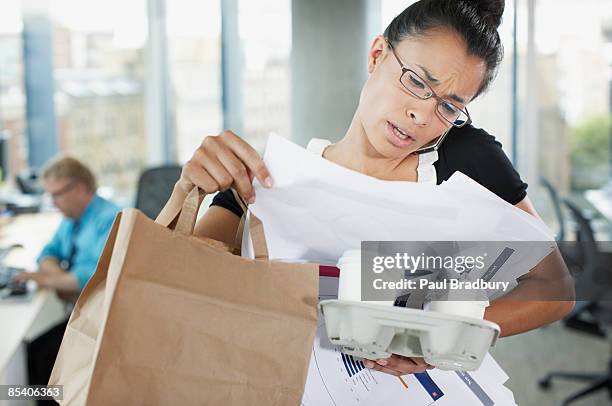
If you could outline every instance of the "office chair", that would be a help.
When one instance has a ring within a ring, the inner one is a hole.
[[[180,176],[182,167],[178,165],[168,165],[148,169],[143,172],[139,179],[135,208],[140,210],[151,219],[155,219],[171,195],[174,187]]]
[[[547,190],[554,208],[555,216],[558,223],[558,230],[556,238],[557,241],[563,241],[565,238],[565,221],[563,213],[560,199],[556,189],[545,177],[540,177],[540,184]]]
[[[576,249],[576,244],[572,243],[564,243],[567,236],[566,229],[567,219],[562,207],[562,200],[554,186],[544,177],[540,177],[540,183],[548,192],[554,211],[556,220],[558,224],[558,230],[555,238],[558,243],[559,250],[568,268],[572,274],[582,272],[582,263],[581,254]]]
[[[589,220],[582,214],[581,210],[570,201],[565,199],[564,203],[569,210],[577,226],[576,245],[582,259],[582,272],[576,286],[579,297],[581,289],[588,289],[593,300],[578,302],[573,311],[563,320],[566,327],[588,334],[600,337],[607,337],[605,326],[612,324],[612,303],[606,295],[612,285],[612,254],[600,250]],[[558,371],[552,372],[539,381],[539,386],[543,389],[550,389],[553,379],[560,378],[592,383],[589,386],[569,396],[561,404],[567,405],[594,392],[601,390],[606,390],[612,399],[612,358],[610,358],[607,371],[599,373],[571,373]]]

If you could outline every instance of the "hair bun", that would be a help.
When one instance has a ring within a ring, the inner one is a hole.
[[[480,16],[485,19],[487,23],[497,29],[501,23],[503,14],[505,7],[505,0],[464,0],[475,8]]]

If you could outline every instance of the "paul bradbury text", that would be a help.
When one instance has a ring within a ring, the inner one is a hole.
[[[402,279],[395,281],[385,281],[382,279],[376,279],[372,282],[375,290],[411,290],[418,289],[441,290],[445,291],[452,290],[481,290],[486,291],[490,290],[507,291],[510,284],[508,281],[486,281],[479,279],[473,281],[469,281],[453,279],[447,279],[439,281],[432,281],[424,279]]]

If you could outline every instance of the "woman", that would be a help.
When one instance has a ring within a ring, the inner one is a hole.
[[[390,23],[383,35],[375,38],[368,54],[368,78],[362,90],[357,110],[344,137],[337,143],[321,147],[321,156],[337,164],[380,179],[442,183],[456,171],[463,172],[508,202],[533,215],[537,214],[526,194],[526,187],[494,138],[484,131],[472,127],[467,104],[483,92],[493,79],[503,54],[502,45],[497,31],[504,8],[504,0],[421,0],[407,8]],[[228,130],[217,136],[206,137],[185,166],[165,210],[174,210],[182,204],[187,193],[196,185],[208,192],[225,191],[216,196],[211,207],[196,227],[196,234],[233,243],[242,210],[227,188],[234,187],[250,204],[256,200],[251,182],[255,176],[263,186],[272,187],[272,179],[261,158],[251,146]],[[562,318],[573,306],[573,291],[567,270],[556,263],[560,258],[553,254],[522,278],[517,288],[487,308],[485,318],[500,325],[502,335],[506,336],[526,331]],[[390,358],[367,363],[368,367],[396,375],[419,372],[429,367],[423,360],[394,355]],[[560,286],[569,300],[553,302],[526,300],[535,291],[551,285]]]

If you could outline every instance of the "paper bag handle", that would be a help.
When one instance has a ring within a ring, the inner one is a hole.
[[[234,188],[230,189],[233,194],[234,198],[241,208],[242,210],[242,215],[240,219],[239,225],[236,232],[234,240],[234,245],[237,247],[241,247],[244,230],[245,223],[246,221],[247,205],[239,194]]]
[[[187,196],[184,202],[181,210],[178,214],[178,219],[175,227],[175,231],[181,234],[189,236],[193,234],[194,229],[199,208],[205,196],[205,192],[198,187],[194,187]],[[249,231],[251,238],[256,259],[262,259],[267,260],[269,257],[262,221],[250,211],[250,224]],[[243,208],[243,215],[239,227],[239,232],[244,229],[244,219],[248,209],[245,204]],[[244,202],[238,197],[239,204]],[[240,236],[243,236],[241,231]]]
[[[249,230],[254,250],[255,258],[268,258],[267,244],[263,227],[261,220],[251,211],[250,214],[250,225]],[[242,198],[234,188],[230,189],[233,194],[236,201],[243,211],[238,228],[236,233],[234,242],[236,247],[241,247],[244,230],[248,209],[248,205]],[[266,256],[262,256],[264,252]]]
[[[203,190],[198,187],[194,187],[187,196],[178,215],[178,219],[174,228],[175,231],[185,235],[192,235],[194,230],[198,211],[203,200],[206,194]]]

